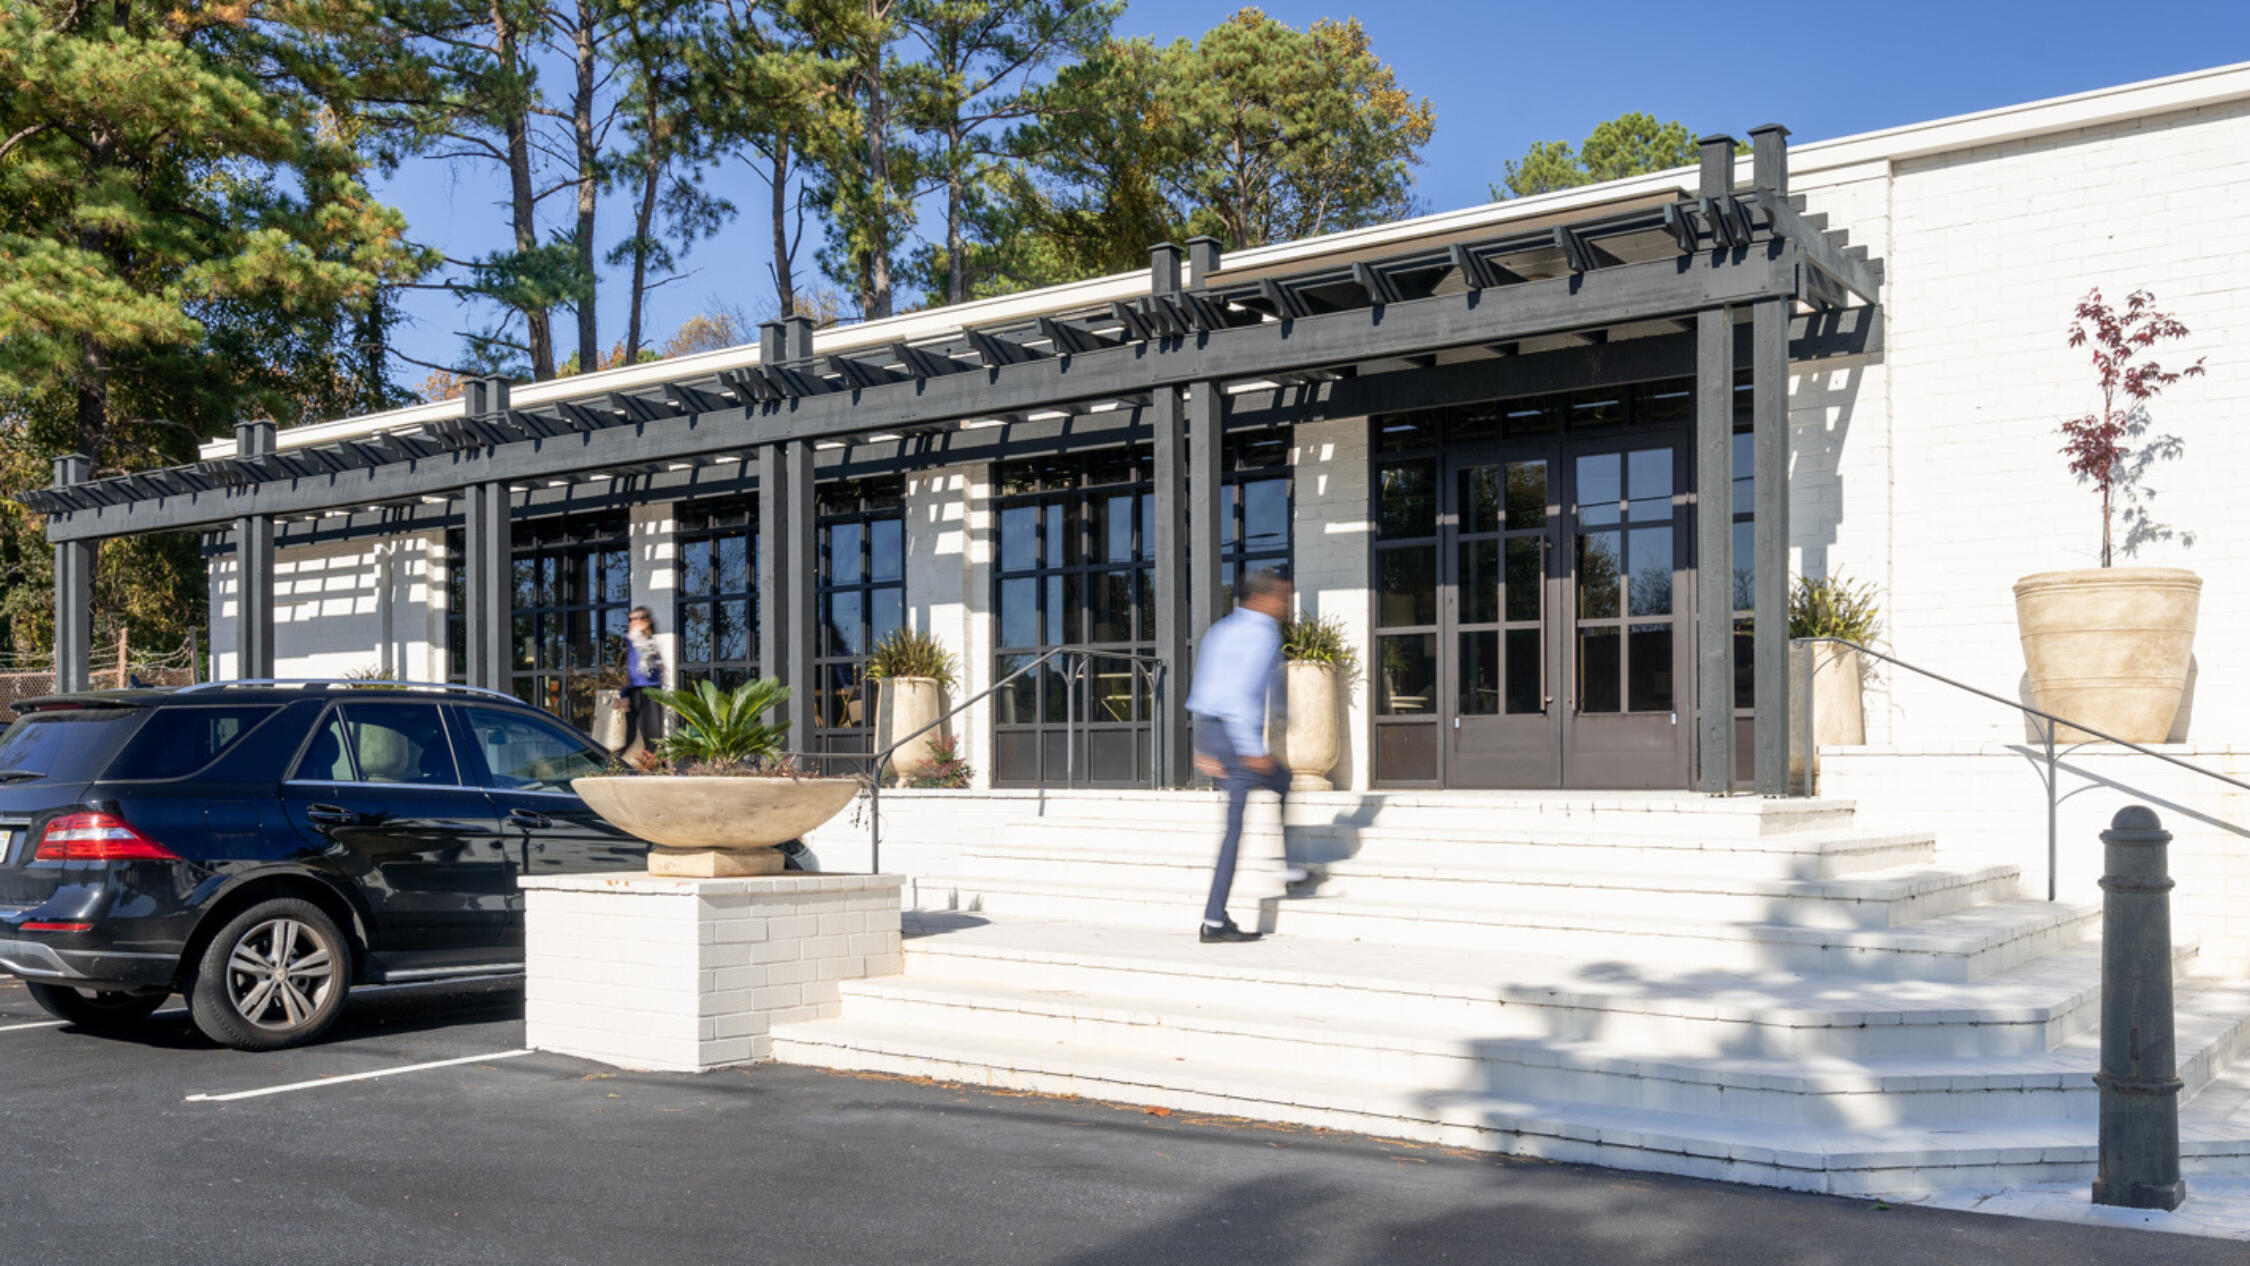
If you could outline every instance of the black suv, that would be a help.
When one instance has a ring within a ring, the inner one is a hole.
[[[583,735],[519,700],[476,688],[331,682],[250,682],[53,696],[15,704],[19,718],[0,735],[0,967],[26,980],[35,999],[55,1016],[94,1029],[136,1024],[178,991],[204,1034],[236,1049],[267,1050],[309,1041],[335,1020],[350,986],[521,971],[523,938],[521,876],[643,869],[647,845],[604,822],[570,792],[569,779],[603,768],[606,755]]]

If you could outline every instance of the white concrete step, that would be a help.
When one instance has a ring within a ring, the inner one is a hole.
[[[1229,909],[1237,920],[1281,935],[1391,945],[1443,946],[1465,953],[1578,954],[1729,969],[1756,968],[1871,976],[1890,979],[1975,980],[2080,941],[2099,925],[2098,906],[2031,901],[2003,902],[1959,910],[1900,928],[1818,928],[1771,922],[1703,922],[1661,915],[1640,917],[1531,909],[1389,903],[1322,897],[1288,900],[1249,896],[1237,891]],[[1016,917],[1193,929],[1202,901],[1188,891],[1164,888],[1072,885],[972,874],[917,881],[919,906]]]
[[[1928,833],[1819,830],[1745,839],[1689,836],[1627,838],[1603,834],[1515,831],[1496,823],[1436,832],[1358,831],[1343,835],[1318,826],[1289,826],[1289,843],[1298,856],[1312,862],[1372,870],[1467,867],[1592,875],[1657,873],[1754,878],[1829,878],[1933,862],[1936,838]],[[1217,817],[1201,824],[1069,823],[1020,822],[995,824],[981,838],[958,845],[961,853],[1096,864],[1148,862],[1208,865],[1216,851],[1221,824]],[[1283,852],[1280,829],[1270,820],[1248,824],[1242,849],[1246,857],[1279,857]]]
[[[1330,864],[1318,895],[1397,904],[1576,912],[1735,922],[1784,922],[1823,928],[1889,927],[2021,895],[2018,868],[2007,866],[1961,869],[1933,866],[1899,867],[1833,879],[1748,878],[1709,872],[1676,874],[1640,869],[1627,872],[1540,872],[1479,865],[1422,865],[1352,860]],[[1061,855],[1035,848],[984,846],[965,851],[961,866],[972,873],[1005,876],[1016,882],[1155,890],[1199,896],[1209,889],[1212,857],[1171,852],[1116,855]],[[1248,874],[1278,874],[1278,860],[1260,857]]]
[[[1854,807],[1850,801],[1827,799],[1712,798],[1685,792],[1389,792],[1293,794],[1288,805],[1288,823],[1338,832],[1379,831],[1413,835],[1443,835],[1454,830],[1511,832],[1611,839],[1663,838],[1742,839],[1851,826]],[[887,832],[907,829],[911,822],[1038,823],[1058,828],[1205,827],[1219,819],[1224,797],[1212,791],[996,791],[885,792],[880,799]],[[1271,800],[1259,796],[1251,812],[1261,820],[1271,820]]]
[[[903,978],[967,983],[1056,995],[1097,994],[1150,1004],[1281,1010],[1293,1015],[1383,1025],[1459,1027],[1487,1037],[1594,1041],[1678,1056],[1817,1059],[2000,1057],[2043,1053],[2091,1029],[2098,1016],[2098,943],[2072,947],[1977,982],[1889,981],[1759,970],[1721,971],[1665,962],[1628,964],[1611,957],[1569,957],[1556,954],[1470,955],[1444,947],[1386,946],[1280,937],[1243,945],[1201,945],[1190,931],[925,914],[909,916]],[[2176,946],[2175,971],[2184,982],[2195,967],[2195,946]]]
[[[1683,1057],[1634,1045],[1584,1039],[1492,1037],[1468,1023],[1413,1024],[1361,1017],[1307,1016],[1285,1010],[1005,987],[980,982],[896,976],[844,984],[845,1012],[854,1021],[890,1031],[919,1030],[936,1037],[959,1032],[1130,1052],[1199,1065],[1218,1064],[1310,1073],[1345,1067],[1358,1076],[1423,1088],[1433,1097],[1465,1093],[1661,1111],[1777,1124],[1859,1129],[1909,1125],[1932,1129],[1970,1124],[2056,1122],[2093,1118],[2098,1042],[2076,1041],[2056,1051],[2003,1057],[1760,1058],[1731,1055]],[[2250,990],[2205,988],[2182,997],[2178,1033],[2187,1095],[2200,1091],[2215,1063],[2232,1059],[2250,1016]]]
[[[2096,1147],[2094,1122],[1965,1124],[1959,1128],[1793,1126],[1631,1107],[1555,1102],[1472,1089],[1440,1091],[1401,1085],[1339,1065],[1317,1071],[1195,1061],[1074,1041],[1039,1040],[958,1028],[940,1033],[857,1020],[846,1017],[776,1029],[774,1055],[784,1062],[873,1071],[1347,1130],[1560,1160],[1841,1194],[1892,1195],[1979,1184],[2010,1185],[2091,1178]],[[2193,1170],[2250,1168],[2250,1136],[2196,1129],[2183,1138],[2183,1149]]]

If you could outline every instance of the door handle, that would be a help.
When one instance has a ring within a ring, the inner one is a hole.
[[[351,811],[338,806],[322,804],[315,804],[308,807],[306,811],[307,819],[317,824],[326,825],[349,825],[357,822],[357,815]]]
[[[517,808],[509,811],[507,818],[510,823],[529,829],[545,829],[551,826],[551,820],[544,815],[525,809]]]

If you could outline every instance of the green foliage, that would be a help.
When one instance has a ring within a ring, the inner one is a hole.
[[[916,789],[957,789],[970,787],[973,777],[973,768],[960,754],[957,740],[948,734],[933,738],[930,748],[930,758],[905,773],[904,786]]]
[[[1193,42],[1110,41],[1081,63],[1063,68],[1039,95],[1037,119],[1012,135],[1010,148],[1024,165],[1000,177],[1025,228],[1044,241],[1023,256],[1066,277],[1144,267],[1149,242],[1208,233],[1233,250],[1390,220],[1412,212],[1413,169],[1435,123],[1430,103],[1401,89],[1357,21],[1318,21],[1301,31],[1246,7]]]
[[[1679,121],[1661,122],[1646,112],[1630,112],[1597,125],[1578,149],[1561,140],[1534,142],[1521,161],[1507,161],[1505,179],[1490,189],[1494,199],[1521,197],[1692,165],[1699,160],[1696,138]]]
[[[755,678],[728,692],[706,679],[689,690],[647,692],[671,713],[675,723],[663,743],[664,757],[675,763],[725,767],[753,767],[773,764],[780,759],[789,723],[771,724],[761,718],[790,695],[789,688],[774,680]]]
[[[1870,645],[1879,627],[1879,605],[1872,585],[1850,581],[1841,573],[1818,579],[1798,575],[1790,597],[1789,630],[1790,638],[1831,637]]]
[[[914,677],[935,679],[941,687],[952,687],[956,678],[956,657],[933,634],[900,627],[878,641],[869,654],[865,672],[869,679],[876,680]]]
[[[1284,622],[1281,627],[1282,653],[1288,662],[1322,663],[1332,665],[1340,677],[1350,677],[1358,668],[1358,652],[1352,644],[1340,619],[1333,616],[1297,615]]]
[[[54,455],[83,451],[99,476],[193,460],[196,441],[229,435],[237,419],[268,417],[285,422],[382,410],[402,401],[385,380],[384,343],[393,315],[384,291],[425,271],[432,257],[405,241],[403,220],[365,188],[370,121],[361,107],[371,44],[358,2],[229,6],[0,0],[0,285],[0,478],[9,489],[44,485]],[[95,565],[96,636],[127,627],[137,641],[173,643],[202,621],[204,572],[191,535],[104,542]],[[51,638],[51,558],[36,519],[11,502],[0,508],[0,607],[15,646],[41,645]]]

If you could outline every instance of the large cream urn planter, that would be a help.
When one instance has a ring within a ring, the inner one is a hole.
[[[713,878],[773,874],[783,870],[783,858],[775,846],[803,836],[835,816],[851,803],[861,784],[854,778],[817,778],[639,775],[572,779],[572,790],[606,821],[653,845],[648,857],[649,874],[667,877]]]
[[[2194,572],[2176,568],[2116,567],[2040,573],[2022,578],[2013,587],[2033,706],[2122,740],[2147,743],[2167,741],[2179,711],[2190,669],[2202,581]],[[2081,742],[2094,737],[2073,726],[2058,727],[2058,742]]]
[[[1280,748],[1283,763],[1293,776],[1291,788],[1300,791],[1324,791],[1333,788],[1328,776],[1339,756],[1339,713],[1336,674],[1333,664],[1294,660],[1284,666],[1287,718]]]
[[[1863,691],[1863,658],[1855,649],[1831,643],[1818,643],[1812,647],[1814,727],[1816,743],[1821,746],[1860,746],[1866,743]]]
[[[877,750],[887,749],[937,721],[943,713],[944,690],[938,679],[926,677],[883,678],[878,684],[882,717]],[[894,752],[888,770],[893,785],[902,785],[911,772],[933,759],[932,750],[942,730],[933,728]]]

